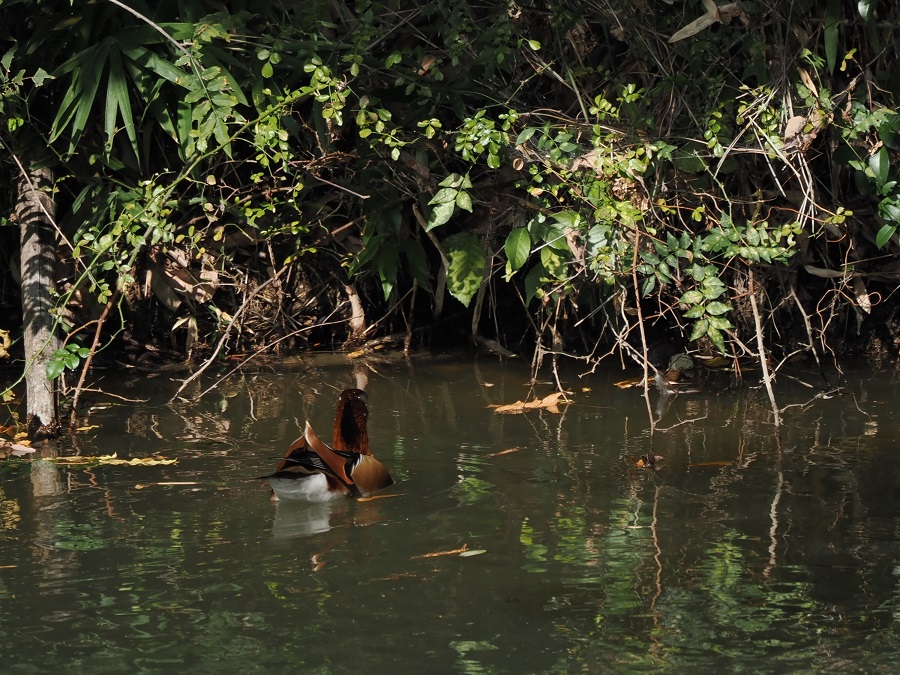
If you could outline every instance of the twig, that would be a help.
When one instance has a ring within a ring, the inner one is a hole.
[[[236,366],[227,372],[204,391],[197,395],[194,400],[198,400],[214,389],[231,375],[245,367],[249,362],[272,347],[285,340],[315,328],[342,323],[346,320],[331,322],[326,321],[337,311],[337,307],[323,322],[318,322],[313,325],[304,327],[291,332],[260,348]]]
[[[189,384],[200,376],[215,360],[222,348],[229,335],[231,329],[244,311],[248,307],[250,300],[267,286],[277,280],[280,276],[289,267],[284,267],[273,275],[274,276],[257,286],[245,299],[241,306],[231,319],[213,352],[204,364],[195,372],[189,377],[183,381],[181,385],[172,398],[173,401]]]
[[[641,338],[642,348],[643,386],[643,394],[647,408],[650,425],[650,430],[651,438],[655,428],[655,421],[649,396],[649,384],[648,357],[647,344],[642,312],[640,293],[637,275],[637,267],[640,239],[640,230],[635,227],[635,237],[632,270],[632,276],[639,330]]]
[[[118,286],[115,291],[107,303],[101,315],[98,319],[94,337],[89,353],[84,362],[77,385],[76,384],[70,415],[70,428],[74,428],[77,423],[77,408],[85,380],[93,358],[99,344],[102,329],[106,319],[112,307],[117,301],[120,294]]]
[[[691,418],[683,420],[666,428],[662,428],[656,429],[662,432],[667,432],[679,426],[707,419],[710,415],[704,415],[700,417]]]
[[[777,444],[780,451],[782,448],[781,435],[780,431],[781,423],[780,414],[772,386],[770,373],[767,361],[763,337],[761,319],[755,295],[753,266],[749,266],[748,270],[749,280],[749,297],[754,318],[759,359],[763,376],[763,380],[767,391],[773,413]]]

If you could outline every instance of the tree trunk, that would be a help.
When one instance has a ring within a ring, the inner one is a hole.
[[[53,179],[51,169],[30,169],[20,176],[16,212],[21,231],[21,279],[22,297],[27,415],[26,425],[30,437],[35,440],[56,435],[58,428],[58,411],[55,385],[46,377],[46,366],[59,347],[59,341],[55,334],[52,310],[54,306],[52,294],[55,289],[55,236],[54,225],[55,203],[50,195]]]

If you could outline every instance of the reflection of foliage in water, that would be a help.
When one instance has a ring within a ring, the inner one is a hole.
[[[98,528],[94,525],[86,523],[78,524],[63,519],[54,525],[54,533],[57,538],[54,546],[59,549],[74,551],[87,551],[101,549],[106,546],[104,540],[97,534]]]
[[[17,500],[7,500],[4,491],[0,487],[0,528],[7,530],[13,530],[17,529],[21,521],[20,506]]]

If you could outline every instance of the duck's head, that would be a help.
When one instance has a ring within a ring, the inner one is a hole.
[[[371,455],[367,431],[368,408],[366,403],[368,396],[365,391],[358,389],[346,389],[340,394],[335,417],[333,435],[333,448],[338,451],[348,451],[367,455]]]

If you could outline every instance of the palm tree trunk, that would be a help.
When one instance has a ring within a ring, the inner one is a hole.
[[[55,289],[55,234],[54,225],[55,203],[50,194],[53,181],[52,170],[45,168],[35,169],[28,168],[20,175],[16,213],[21,230],[21,266],[23,322],[23,339],[26,363],[25,368],[27,416],[26,424],[30,437],[34,440],[57,435],[58,427],[58,409],[55,385],[46,377],[46,366],[59,347],[59,341],[54,332],[54,319],[51,312],[54,306],[52,294]]]

